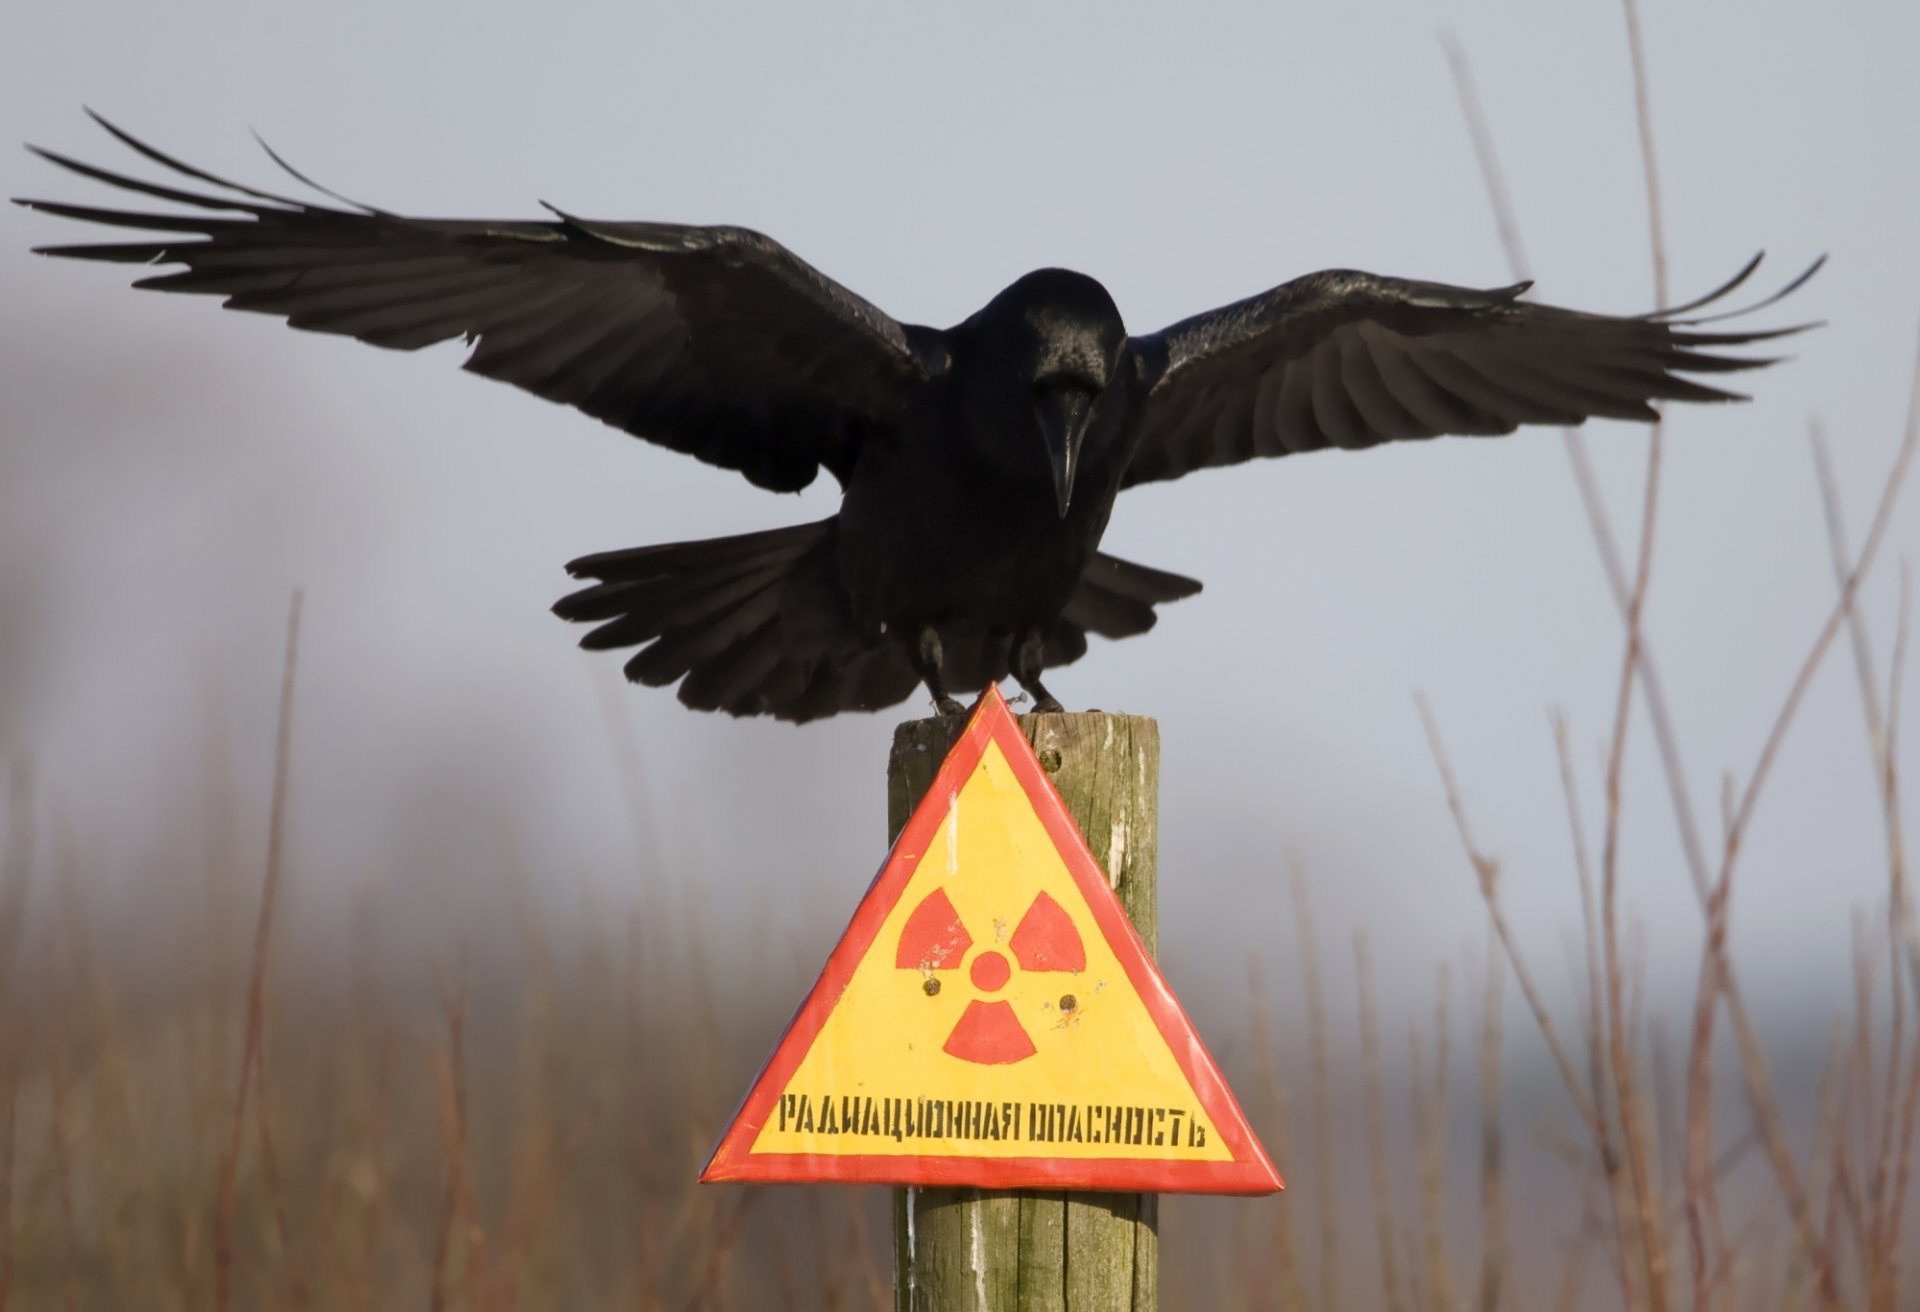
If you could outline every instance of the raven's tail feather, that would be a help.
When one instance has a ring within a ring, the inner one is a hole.
[[[555,604],[555,614],[573,621],[600,622],[580,643],[589,650],[642,646],[624,666],[628,679],[655,687],[679,683],[678,698],[689,707],[802,721],[853,709],[878,709],[907,699],[918,682],[903,656],[890,646],[861,639],[832,576],[833,518],[820,522],[732,537],[661,545],[589,555],[568,564],[569,574],[597,581]]]
[[[919,682],[899,645],[859,633],[837,582],[833,549],[836,520],[725,538],[660,545],[585,556],[568,564],[569,574],[595,581],[554,605],[562,619],[598,623],[580,642],[585,649],[642,648],[624,666],[629,679],[656,687],[679,683],[678,698],[689,707],[802,722],[848,710],[877,710],[909,699]],[[1089,632],[1116,639],[1144,632],[1155,622],[1154,606],[1199,592],[1198,581],[1097,554],[1048,640],[1045,659],[1049,667],[1067,664],[1085,654]],[[944,675],[952,691],[967,692],[1008,677],[1011,635],[960,625],[941,630],[946,652]]]

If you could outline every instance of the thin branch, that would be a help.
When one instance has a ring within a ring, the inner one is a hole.
[[[1916,353],[1908,411],[1902,442],[1886,480],[1862,551],[1843,583],[1840,596],[1818,634],[1789,689],[1788,695],[1764,744],[1753,773],[1737,807],[1727,838],[1720,878],[1725,881],[1738,856],[1745,831],[1782,744],[1817,670],[1853,607],[1861,581],[1870,570],[1878,554],[1920,436],[1920,352]]]
[[[1920,921],[1916,921],[1909,885],[1897,780],[1897,761],[1888,714],[1883,714],[1864,617],[1856,604],[1847,605],[1846,619],[1874,767],[1878,778],[1889,847],[1890,932],[1896,957],[1905,958],[1915,996],[1920,997]],[[1828,534],[1836,585],[1845,590],[1850,556],[1836,478],[1824,429],[1817,419],[1810,423],[1809,436]],[[1896,642],[1889,695],[1890,706],[1899,693],[1905,645],[1904,628]],[[1905,571],[1903,566],[1902,605],[1905,597]]]
[[[1670,303],[1667,270],[1667,254],[1660,187],[1643,42],[1639,18],[1637,0],[1624,0],[1635,95],[1635,106],[1645,181],[1650,241],[1657,308],[1663,309]]]
[[[1710,903],[1709,922],[1700,965],[1689,1048],[1686,1087],[1685,1144],[1682,1191],[1692,1262],[1695,1312],[1711,1312],[1713,1288],[1727,1261],[1728,1246],[1713,1165],[1711,1115],[1713,1033],[1721,990],[1720,964],[1727,932],[1726,899],[1717,897]]]
[[[63,1047],[65,1040],[64,1032],[50,1036],[50,1093],[49,1136],[57,1185],[62,1238],[61,1286],[68,1312],[77,1312],[79,1235],[76,1213],[71,1116],[68,1104],[68,1084]]]
[[[215,1219],[216,1310],[227,1312],[231,1305],[234,1215],[236,1201],[238,1164],[246,1118],[246,1106],[263,1025],[265,974],[273,915],[282,869],[285,809],[291,746],[291,727],[303,594],[296,589],[289,608],[275,747],[275,759],[267,857],[248,985],[246,1018],[237,1093],[227,1141],[221,1161]]]
[[[1360,1029],[1369,1162],[1377,1236],[1378,1262],[1384,1305],[1388,1312],[1403,1312],[1396,1258],[1390,1181],[1386,1159],[1386,1127],[1380,1063],[1380,1045],[1374,1006],[1370,957],[1365,937],[1357,934],[1353,943],[1359,990]]]
[[[1504,1141],[1502,1123],[1501,1046],[1502,1026],[1502,969],[1497,945],[1490,925],[1485,958],[1486,978],[1479,1052],[1479,1080],[1481,1132],[1480,1173],[1481,1217],[1481,1261],[1476,1305],[1480,1312],[1498,1312],[1508,1260],[1504,1190]]]
[[[1609,1061],[1620,1118],[1651,1312],[1664,1312],[1667,1302],[1665,1248],[1657,1229],[1648,1146],[1635,1084],[1635,1062],[1622,995],[1626,976],[1620,955],[1618,916],[1619,846],[1626,739],[1641,655],[1644,606],[1650,583],[1664,447],[1664,421],[1656,416],[1650,435],[1637,564],[1626,612],[1626,633],[1606,776],[1606,824],[1602,847],[1601,924],[1607,995]],[[1646,180],[1658,310],[1667,306],[1665,239],[1662,224],[1644,53],[1635,0],[1624,0],[1640,145]]]
[[[1475,873],[1494,933],[1509,961],[1528,1007],[1597,1152],[1601,1174],[1617,1226],[1622,1222],[1626,1204],[1621,1192],[1620,1158],[1606,1113],[1604,1081],[1595,1080],[1596,1099],[1589,1099],[1530,971],[1515,942],[1498,895],[1498,864],[1476,844],[1435,717],[1424,695],[1416,694],[1416,701],[1462,846]],[[1611,1248],[1623,1295],[1631,1297],[1632,1287],[1623,1249],[1616,1244]]]
[[[0,1015],[10,1011],[10,992],[27,906],[35,844],[33,797],[33,772],[27,757],[16,758],[9,770],[7,833],[4,856],[0,856]]]
[[[1581,1118],[1598,1142],[1607,1142],[1606,1127],[1595,1105],[1588,1099],[1556,1026],[1510,931],[1498,893],[1499,864],[1475,843],[1456,779],[1430,704],[1422,694],[1416,694],[1416,701],[1462,846],[1473,868],[1496,935],[1514,972],[1524,997]]]
[[[0,1141],[0,1312],[6,1312],[11,1292],[14,1251],[14,1183],[16,1148],[16,1125],[18,1081],[9,1052],[0,1091],[4,1099],[3,1131],[5,1140]]]
[[[1320,1260],[1320,1308],[1342,1307],[1339,1284],[1341,1241],[1338,1223],[1333,1145],[1334,1140],[1324,980],[1306,883],[1297,867],[1290,872],[1307,1019],[1311,1074],[1316,1203]]]
[[[1702,907],[1710,893],[1711,863],[1701,838],[1664,688],[1650,644],[1642,637],[1639,662],[1639,683],[1662,764],[1689,875]],[[1513,278],[1531,279],[1530,263],[1521,244],[1510,190],[1503,173],[1488,122],[1483,114],[1470,63],[1451,34],[1442,37],[1487,194],[1493,207]],[[1624,617],[1632,595],[1623,557],[1608,514],[1584,435],[1576,428],[1562,428],[1563,443],[1589,530],[1594,540],[1611,593]]]
[[[1846,577],[1840,595],[1793,680],[1729,826],[1716,893],[1729,888],[1744,836],[1777,756],[1812,680],[1854,605],[1859,586],[1876,559],[1920,436],[1920,354],[1917,350],[1905,430],[1860,555]],[[1817,1264],[1820,1292],[1828,1306],[1838,1306],[1830,1255],[1820,1241],[1786,1135],[1756,1033],[1744,1008],[1736,1005],[1724,950],[1720,955],[1720,972],[1728,986],[1729,1018],[1742,1055],[1765,1146],[1801,1241]]]
[[[1670,716],[1655,665],[1644,645],[1640,655],[1640,683],[1663,765],[1689,871],[1703,910],[1711,905],[1714,883],[1697,829]],[[1625,610],[1631,600],[1618,550],[1582,440],[1569,429],[1565,443],[1591,529],[1617,603]],[[1750,1097],[1763,1114],[1771,1107],[1778,1114],[1763,1051],[1759,1049],[1737,980],[1723,969],[1722,990],[1737,1041]],[[1450,56],[1463,109],[1496,211],[1512,212],[1509,195],[1473,85],[1471,69],[1454,44]],[[1781,1135],[1768,1134],[1768,1156],[1795,1215],[1796,1229],[1804,1243],[1810,1238],[1805,1195]],[[1728,825],[1733,851],[1751,808],[1736,811]],[[1524,253],[1511,241],[1506,250],[1518,276],[1526,276]],[[1790,719],[1804,688],[1797,683],[1782,719]],[[1895,474],[1903,473],[1910,446],[1904,448]],[[1823,1280],[1822,1294],[1831,1306],[1830,1280]],[[1824,635],[1814,655],[1814,665],[1830,638]],[[1748,788],[1748,800],[1758,797],[1757,780]],[[1773,753],[1763,753],[1762,776]]]

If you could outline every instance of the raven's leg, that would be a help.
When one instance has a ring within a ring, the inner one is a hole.
[[[1043,667],[1044,633],[1038,629],[1025,631],[1013,651],[1012,672],[1019,685],[1035,699],[1034,713],[1061,713],[1065,708],[1047,691],[1039,679]]]
[[[915,672],[923,682],[932,696],[939,714],[945,716],[964,715],[966,707],[945,692],[941,674],[944,657],[940,638],[936,629],[930,624],[921,628],[914,642],[907,644],[908,658]]]

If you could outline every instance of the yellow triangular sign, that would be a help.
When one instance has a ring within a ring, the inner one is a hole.
[[[1220,1074],[1140,940],[1000,694],[990,687],[864,898],[821,975],[759,1075],[701,1177],[705,1181],[826,1181],[1171,1192],[1267,1193],[1282,1184]]]

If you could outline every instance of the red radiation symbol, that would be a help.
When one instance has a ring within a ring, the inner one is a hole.
[[[990,995],[1002,990],[1012,976],[1008,955],[1025,971],[1080,972],[1086,967],[1082,939],[1065,910],[1046,892],[1037,894],[1002,951],[993,948],[975,954],[969,966],[969,980],[980,993]],[[925,974],[928,994],[938,993],[941,984],[934,973],[958,970],[974,942],[943,889],[925,896],[909,917],[896,950],[896,966]],[[944,1051],[960,1060],[991,1065],[1016,1063],[1035,1054],[1034,1044],[1008,1001],[976,998],[970,1002],[945,1043]],[[1074,1002],[1069,994],[1061,1000],[1062,1010],[1071,1010]]]

